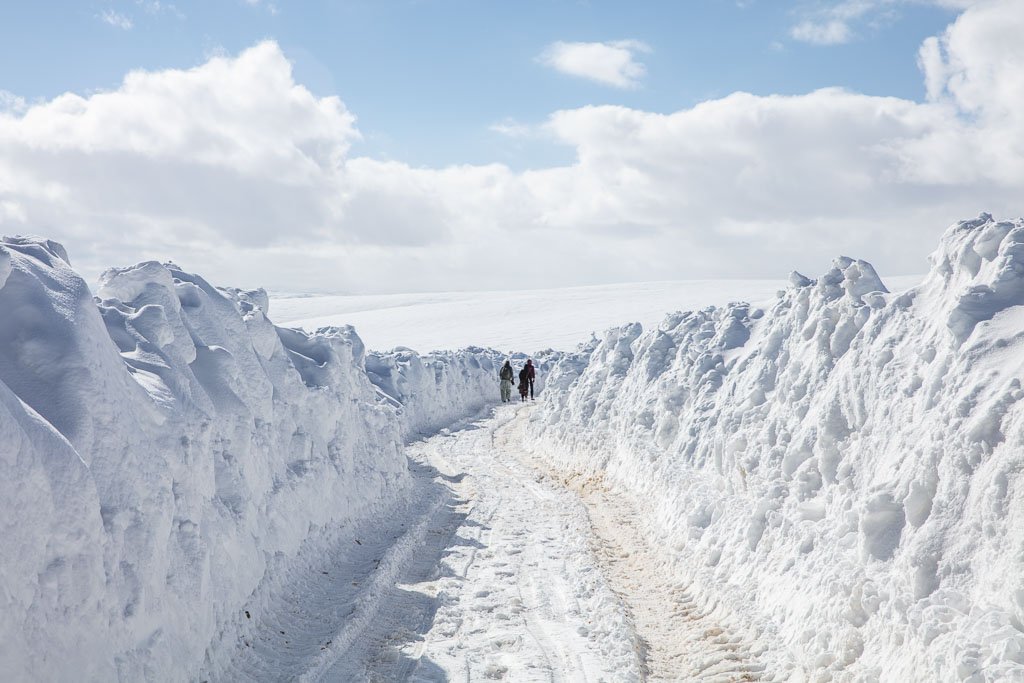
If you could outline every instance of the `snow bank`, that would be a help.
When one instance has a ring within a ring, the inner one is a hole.
[[[0,540],[6,550],[0,564],[0,677],[5,680],[134,680],[194,677],[199,670],[222,671],[234,635],[247,618],[246,607],[261,585],[275,584],[302,547],[315,546],[330,529],[368,519],[402,497],[410,483],[401,435],[434,426],[486,400],[480,390],[463,403],[451,395],[440,412],[418,404],[431,381],[460,379],[450,390],[485,385],[491,354],[469,351],[452,358],[453,372],[416,377],[419,394],[401,396],[403,418],[366,376],[363,344],[351,328],[328,328],[311,335],[273,326],[267,318],[266,293],[219,289],[171,264],[145,263],[103,274],[95,301],[59,244],[33,238],[5,238],[0,245],[0,502],[3,511]],[[435,361],[409,356],[409,367],[434,368]]]
[[[695,583],[698,593],[720,600],[737,621],[750,623],[761,637],[790,652],[775,664],[812,680],[1024,680],[1024,360],[1024,221],[998,222],[986,215],[951,226],[932,258],[933,269],[922,286],[890,295],[869,264],[842,257],[816,282],[794,273],[791,286],[766,307],[740,304],[670,315],[655,331],[627,324],[559,362],[550,379],[545,404],[533,415],[539,439],[532,445],[565,473],[597,474],[633,496],[644,513],[648,532],[663,541],[677,571]]]

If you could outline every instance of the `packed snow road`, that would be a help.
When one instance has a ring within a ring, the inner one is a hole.
[[[755,680],[766,678],[754,650],[696,610],[685,588],[664,573],[630,523],[630,506],[593,481],[567,486],[544,473],[543,463],[527,462],[517,448],[530,405],[498,408],[496,414],[409,446],[410,463],[418,483],[408,507],[372,528],[348,530],[338,541],[333,561],[330,553],[304,576],[283,587],[237,649],[233,669],[239,679],[265,678],[316,681],[468,681],[501,679],[514,681]]]

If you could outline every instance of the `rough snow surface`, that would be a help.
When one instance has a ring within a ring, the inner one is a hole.
[[[431,370],[405,379],[406,367],[395,367],[393,381],[416,387],[398,406],[366,374],[362,342],[351,328],[331,328],[312,334],[277,328],[266,319],[266,293],[219,289],[171,264],[145,263],[104,273],[95,300],[59,245],[36,238],[6,238],[0,245],[0,501],[4,511],[0,539],[5,550],[0,568],[0,677],[4,680],[107,680],[184,679],[226,667],[225,655],[270,591],[265,587],[287,579],[318,549],[333,549],[340,529],[376,518],[411,487],[402,436],[429,427],[417,420],[439,421],[497,400],[496,379],[489,352],[461,352],[423,361],[409,354],[408,365]]]
[[[482,418],[409,447],[414,484],[406,501],[390,509],[380,523],[347,529],[286,582],[274,586],[235,648],[230,667],[213,676],[221,680],[389,681],[504,680],[515,681],[782,680],[765,674],[759,652],[745,636],[723,629],[714,611],[699,610],[684,585],[661,571],[660,549],[646,545],[630,520],[631,509],[611,492],[573,485],[546,475],[543,460],[526,459],[520,444],[532,405],[499,407],[494,417]]]
[[[565,477],[596,477],[634,502],[643,534],[669,551],[666,567],[690,587],[699,606],[748,624],[765,649],[768,668],[785,666],[774,658],[787,652],[797,664],[791,675],[817,680],[1024,680],[1024,524],[1024,390],[1020,384],[1024,364],[1024,221],[998,222],[986,215],[951,226],[932,258],[933,269],[921,286],[891,295],[866,262],[842,258],[816,282],[796,273],[791,286],[767,306],[739,304],[672,315],[646,333],[638,324],[615,329],[556,365],[527,443]]]
[[[220,289],[172,264],[145,263],[105,273],[94,299],[58,244],[32,237],[0,242],[0,543],[0,678],[7,680],[293,679],[314,680],[817,680],[1024,680],[1024,386],[1024,221],[999,222],[984,214],[947,230],[926,280],[909,290],[885,285],[867,262],[842,257],[817,281],[796,273],[773,300],[672,313],[654,328],[635,323],[611,329],[569,353],[540,353],[541,401],[498,408],[496,417],[404,446],[496,401],[499,354],[480,348],[420,355],[404,347],[369,353],[351,326],[324,327],[310,333],[270,324],[265,292]],[[539,309],[550,315],[536,341],[567,332],[590,314],[570,296],[485,319],[483,303],[475,309],[483,327],[528,339]],[[427,314],[448,347],[462,317]]]
[[[559,680],[566,675],[581,680],[638,680],[639,672],[634,636],[622,604],[611,591],[597,567],[589,545],[589,525],[585,508],[567,491],[538,482],[535,473],[518,462],[514,452],[496,442],[496,434],[511,415],[512,407],[503,407],[498,418],[470,424],[465,429],[440,436],[412,447],[410,455],[445,492],[441,513],[434,516],[422,548],[392,589],[382,597],[381,618],[334,660],[311,672],[309,680],[349,681],[354,680]]]

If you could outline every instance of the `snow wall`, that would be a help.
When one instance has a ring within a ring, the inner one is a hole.
[[[410,484],[402,436],[432,429],[498,401],[496,353],[478,349],[419,358],[409,352],[368,356],[352,328],[329,328],[310,335],[270,324],[265,292],[219,289],[173,265],[152,262],[104,273],[95,299],[59,244],[35,238],[5,238],[0,244],[0,512],[0,680],[115,680],[192,679],[201,671],[222,671],[249,603],[264,584],[280,584],[293,558],[332,528],[370,519],[404,497]],[[363,363],[367,357],[374,367],[388,366],[392,385],[414,389],[389,396],[372,384]]]
[[[869,264],[842,257],[816,282],[794,273],[791,287],[764,308],[743,303],[668,316],[658,329],[644,332],[635,324],[608,331],[602,339],[561,360],[550,377],[545,403],[533,414],[533,447],[565,477],[597,478],[635,499],[649,534],[668,549],[675,570],[696,586],[694,593],[726,601],[705,607],[789,653],[774,665],[793,680],[1024,680],[1024,298],[1024,221],[996,222],[986,215],[949,227],[932,259],[932,271],[918,288],[890,295]]]

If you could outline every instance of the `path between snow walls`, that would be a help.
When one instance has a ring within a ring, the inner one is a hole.
[[[570,487],[544,473],[545,462],[525,458],[520,444],[534,404],[499,406],[495,412],[409,446],[413,485],[406,500],[377,521],[347,529],[336,538],[335,552],[317,553],[304,572],[289,575],[235,648],[230,666],[217,672],[216,680],[391,681],[503,680],[516,681],[732,681],[785,680],[767,674],[755,645],[719,626],[714,613],[700,610],[686,588],[655,559],[658,550],[647,546],[633,525],[634,510],[614,493],[589,486]]]
[[[524,444],[567,481],[595,481],[628,499],[636,509],[639,529],[661,553],[667,571],[688,585],[699,609],[715,612],[722,624],[763,643],[768,670],[785,671],[795,680],[1024,681],[1024,272],[1024,221],[998,222],[984,215],[949,227],[932,259],[932,272],[920,287],[890,295],[869,264],[842,257],[816,282],[794,273],[791,286],[767,306],[741,304],[671,315],[657,329],[644,333],[637,324],[610,330],[598,342],[562,359],[550,376],[544,404],[533,414]]]
[[[430,430],[497,400],[493,353],[478,350],[420,357],[402,353],[404,366],[393,368],[393,380],[413,390],[396,401],[370,380],[361,341],[351,328],[329,328],[310,335],[274,327],[266,317],[266,293],[217,288],[172,264],[145,263],[104,273],[95,300],[59,244],[36,238],[3,238],[0,249],[0,539],[6,550],[0,562],[0,675],[3,680],[182,680],[230,668],[234,645],[277,594],[272,588],[300,574],[328,551],[336,558],[341,540],[400,505],[413,483],[404,451],[404,436]]]

